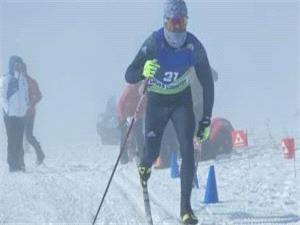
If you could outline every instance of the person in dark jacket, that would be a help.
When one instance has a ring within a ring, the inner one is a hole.
[[[36,105],[41,101],[42,97],[42,95],[38,85],[37,81],[30,76],[28,75],[27,70],[26,64],[24,64],[24,71],[26,79],[27,79],[28,87],[29,107],[26,114],[24,122],[25,122],[25,135],[26,139],[29,143],[35,149],[37,160],[37,164],[40,165],[44,160],[45,156],[44,152],[43,152],[40,144],[37,140],[35,136],[33,134],[35,117],[36,115]]]
[[[146,185],[151,173],[151,167],[159,154],[163,132],[168,122],[171,120],[174,126],[180,146],[180,151],[182,159],[181,170],[181,190],[180,213],[181,221],[185,224],[194,224],[198,223],[198,218],[194,215],[190,202],[195,166],[193,140],[195,125],[195,119],[193,109],[193,103],[189,79],[192,73],[196,73],[198,81],[201,83],[203,90],[203,114],[201,119],[198,123],[197,137],[201,140],[207,139],[209,132],[209,128],[214,99],[214,85],[210,65],[204,47],[194,35],[186,31],[188,16],[186,4],[183,0],[166,0],[164,10],[164,27],[152,33],[148,39],[146,40],[133,61],[126,70],[125,78],[127,82],[132,84],[137,83],[146,78],[149,84],[147,91],[147,102],[145,120],[145,149],[142,160],[139,166],[139,173],[142,185]]]

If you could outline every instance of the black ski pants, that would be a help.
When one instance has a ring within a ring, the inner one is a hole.
[[[193,137],[195,128],[195,123],[192,100],[190,91],[187,91],[183,97],[179,97],[177,102],[166,99],[162,101],[157,97],[149,97],[147,103],[145,119],[145,150],[142,163],[148,166],[152,165],[159,155],[163,133],[168,121],[171,120],[175,129],[180,147],[180,150],[182,161],[180,172],[181,180],[181,212],[191,210],[190,199],[191,195],[195,164],[194,155]]]
[[[22,117],[9,116],[5,114],[4,115],[4,120],[6,129],[7,137],[7,162],[9,165],[10,171],[19,170],[23,168],[25,168],[24,159],[23,139],[24,133],[24,118]]]

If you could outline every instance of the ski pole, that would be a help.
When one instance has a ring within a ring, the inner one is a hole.
[[[197,175],[198,166],[199,162],[201,159],[201,155],[202,143],[200,142],[201,143],[197,143],[198,147],[198,149],[195,149],[195,168],[193,182],[193,186],[194,186],[198,189],[199,189],[199,185]]]
[[[198,138],[195,138],[193,143],[195,144],[193,145],[197,147],[194,147],[194,151],[195,165],[194,173],[193,184],[193,188],[194,186],[198,189],[199,189],[199,185],[197,175],[197,173],[199,161],[201,161],[202,147],[203,141],[198,140]]]
[[[107,193],[111,183],[116,170],[123,152],[125,148],[126,144],[132,129],[135,122],[141,106],[144,100],[148,84],[148,79],[146,79],[144,83],[142,96],[140,98],[134,114],[134,116],[133,116],[129,126],[123,142],[121,145],[120,153],[119,154],[110,177],[104,193],[93,221],[92,225],[95,225],[96,221],[101,209],[105,199]]]

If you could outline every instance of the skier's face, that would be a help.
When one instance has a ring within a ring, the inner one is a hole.
[[[14,69],[16,72],[20,72],[23,70],[23,66],[24,67],[22,62],[18,61],[16,61],[14,65]]]
[[[186,29],[188,18],[186,17],[175,17],[173,18],[165,18],[164,23],[165,28],[169,31],[172,32],[182,32],[186,31]]]

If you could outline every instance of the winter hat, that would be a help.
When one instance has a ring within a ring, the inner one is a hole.
[[[164,18],[184,17],[188,17],[188,13],[186,3],[183,1],[185,0],[166,0],[164,6]]]
[[[188,13],[186,4],[185,4],[184,0],[166,0],[164,6],[164,22],[168,19],[173,18],[188,17]],[[186,30],[184,30],[180,32],[175,32],[171,30],[168,30],[166,26],[164,26],[164,36],[167,42],[171,47],[176,48],[180,48],[185,42],[187,37],[187,33]]]
[[[23,63],[23,62],[22,58],[16,55],[14,55],[10,57],[9,62],[9,73],[11,73],[12,75],[14,67],[15,63]]]

